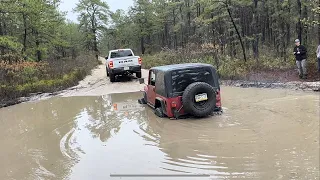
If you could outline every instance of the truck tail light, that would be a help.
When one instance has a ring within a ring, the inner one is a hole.
[[[113,107],[116,112],[118,110],[117,105],[118,104],[113,104]]]
[[[172,109],[173,108],[176,108],[177,106],[176,102],[174,100],[171,104]]]
[[[113,65],[113,61],[109,61],[109,68],[113,68],[114,64]]]
[[[142,63],[142,58],[140,56],[138,59],[139,64],[141,65]]]

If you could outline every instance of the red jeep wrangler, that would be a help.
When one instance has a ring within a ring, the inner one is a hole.
[[[140,104],[146,104],[155,109],[155,114],[160,117],[178,118],[187,115],[191,115],[197,117],[203,117],[211,115],[215,112],[222,112],[219,81],[215,68],[212,65],[199,63],[188,63],[186,64],[178,64],[155,67],[150,69],[149,73],[148,84],[144,87],[143,98],[138,100]],[[144,79],[139,79],[140,84],[144,84]]]

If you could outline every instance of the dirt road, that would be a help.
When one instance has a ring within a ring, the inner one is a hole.
[[[172,120],[156,117],[151,109],[137,103],[137,99],[141,97],[142,86],[135,80],[124,82],[110,83],[102,64],[93,74],[81,82],[77,88],[63,92],[58,96],[39,101],[24,103],[0,109],[0,179],[11,180],[51,180],[60,179],[83,180],[95,179],[99,180],[118,179],[138,180],[149,179],[181,180],[190,179],[257,179],[262,180],[287,179],[315,180],[319,179],[319,94],[315,93],[278,89],[243,88],[222,86],[222,102],[224,111],[222,115],[201,119]],[[144,70],[143,77],[147,76]]]
[[[61,95],[64,96],[92,96],[103,95],[113,93],[133,92],[136,91],[143,90],[143,85],[140,85],[137,79],[128,77],[120,77],[118,78],[121,83],[111,83],[107,77],[106,76],[106,72],[105,61],[102,57],[100,60],[104,63],[96,68],[98,69],[93,70],[92,75],[89,76],[80,82],[78,86],[72,88],[62,92]],[[144,70],[142,70],[142,77],[145,78],[148,76],[148,71]]]

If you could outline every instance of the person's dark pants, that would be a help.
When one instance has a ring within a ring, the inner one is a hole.
[[[318,72],[320,72],[320,57],[318,57]]]
[[[307,76],[307,72],[306,59],[304,59],[300,61],[297,60],[296,62],[299,74],[299,77],[302,78],[306,78]]]

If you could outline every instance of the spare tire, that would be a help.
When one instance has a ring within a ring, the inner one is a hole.
[[[182,102],[184,107],[184,111],[187,113],[197,117],[203,117],[211,115],[216,105],[216,92],[214,88],[210,85],[206,83],[202,82],[197,82],[189,85],[185,90],[182,97]],[[202,94],[204,94],[204,98],[206,93],[207,97],[207,100],[203,100],[198,102],[196,100],[196,96]]]

